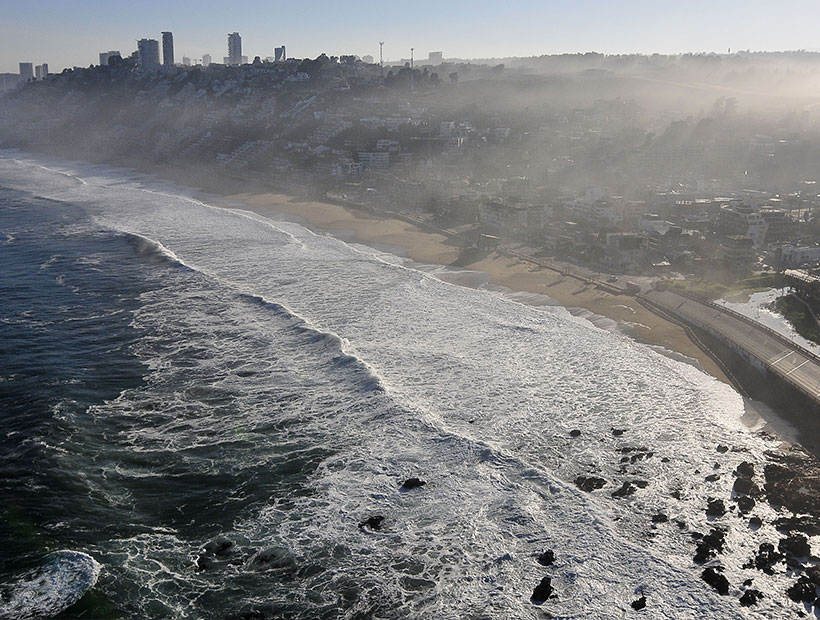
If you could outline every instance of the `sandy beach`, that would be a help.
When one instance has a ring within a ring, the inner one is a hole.
[[[631,326],[635,337],[645,344],[659,346],[695,360],[704,371],[724,382],[730,382],[717,364],[693,342],[682,327],[660,317],[643,306],[633,296],[612,294],[554,270],[495,252],[478,254],[465,251],[444,235],[424,230],[410,223],[390,217],[380,217],[364,210],[323,202],[302,200],[278,193],[245,193],[228,196],[229,200],[243,203],[260,214],[287,214],[300,217],[313,228],[329,232],[344,231],[346,237],[363,244],[405,248],[407,257],[418,262],[484,272],[488,275],[490,284],[518,291],[542,294],[569,308],[580,308]]]

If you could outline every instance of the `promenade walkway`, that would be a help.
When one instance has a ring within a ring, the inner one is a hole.
[[[690,324],[705,330],[720,339],[734,349],[749,362],[759,368],[778,376],[814,401],[820,404],[820,357],[802,348],[776,332],[744,316],[715,304],[686,297],[671,291],[652,290],[638,296],[643,300]]]

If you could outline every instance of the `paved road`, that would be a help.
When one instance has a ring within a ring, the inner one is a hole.
[[[645,293],[642,297],[690,323],[703,327],[724,337],[767,366],[770,371],[780,376],[816,401],[820,403],[820,358],[781,337],[774,332],[747,319],[723,310],[716,306],[690,299],[669,291],[653,290]]]

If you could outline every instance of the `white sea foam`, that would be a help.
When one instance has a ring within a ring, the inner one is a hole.
[[[633,598],[648,596],[647,615],[659,618],[791,617],[796,608],[783,596],[787,575],[767,576],[742,567],[760,543],[778,541],[771,524],[750,532],[745,519],[732,512],[715,521],[704,514],[707,497],[730,498],[734,468],[743,460],[761,461],[773,444],[751,433],[742,422],[744,410],[740,395],[688,364],[665,357],[615,331],[603,331],[559,308],[529,306],[520,295],[459,287],[362,247],[353,247],[290,222],[271,222],[143,186],[97,168],[82,187],[62,177],[38,177],[38,192],[82,203],[103,225],[141,237],[156,252],[192,269],[172,271],[162,289],[145,292],[133,324],[145,334],[135,351],[147,366],[146,385],[92,410],[92,418],[117,422],[120,460],[86,482],[116,495],[117,486],[106,477],[146,479],[158,474],[145,463],[157,453],[174,459],[174,471],[207,475],[222,468],[281,466],[281,455],[306,468],[308,492],[295,497],[277,496],[239,518],[227,534],[258,549],[285,549],[299,567],[320,561],[324,569],[292,584],[287,596],[303,605],[328,606],[348,587],[359,597],[346,608],[349,617],[373,612],[382,602],[392,617],[481,618],[542,618],[528,597],[543,575],[550,574],[559,597],[542,608],[557,617],[624,617]],[[195,556],[181,533],[156,532],[110,543],[111,558],[125,557],[121,570],[144,586],[145,595],[185,617],[197,617],[180,602],[197,602],[211,583],[178,567]],[[692,565],[692,531],[704,532],[717,524],[727,529],[727,552],[719,558],[733,587],[731,597],[720,597],[699,579],[701,568]],[[755,610],[741,610],[736,601],[748,576],[768,595]],[[585,494],[572,483],[579,475],[602,477],[603,489]],[[547,547],[556,550],[557,564],[545,570],[533,559]],[[400,493],[401,481],[413,475],[429,482],[424,488]],[[611,493],[627,481],[642,483],[631,496],[615,500]],[[386,517],[381,531],[358,525],[376,513]],[[757,512],[769,524],[775,510],[759,505]],[[670,520],[654,526],[650,517],[662,511]],[[737,449],[718,454],[717,444]],[[130,499],[111,495],[120,506]]]
[[[101,568],[94,558],[82,552],[63,550],[48,555],[39,567],[17,577],[10,582],[2,585],[0,592],[0,618],[7,620],[50,618],[60,613],[78,601],[97,581]]]

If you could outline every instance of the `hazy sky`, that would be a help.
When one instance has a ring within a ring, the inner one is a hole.
[[[273,56],[273,48],[284,43],[291,57],[314,57],[323,51],[331,55],[350,53],[378,57],[378,41],[384,41],[385,59],[407,58],[413,46],[416,59],[426,59],[428,51],[441,50],[445,57],[471,58],[536,55],[554,53],[596,51],[604,53],[712,51],[820,49],[820,0],[585,0],[437,1],[391,2],[309,0],[305,2],[265,0],[202,0],[179,2],[172,0],[1,0],[0,5],[0,72],[18,72],[18,62],[48,63],[53,73],[67,66],[97,64],[99,52],[114,49],[126,55],[135,49],[137,38],[159,38],[162,30],[174,32],[177,62],[185,55],[196,59],[209,52],[216,62],[227,54],[226,33],[240,31],[245,55]]]

